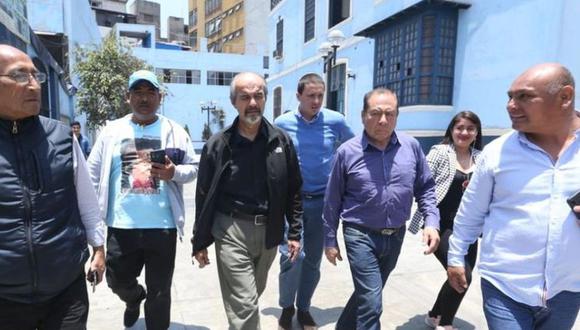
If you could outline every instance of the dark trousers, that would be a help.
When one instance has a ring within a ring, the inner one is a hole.
[[[447,279],[443,284],[440,290],[437,298],[432,309],[429,313],[429,317],[436,317],[440,315],[441,319],[439,325],[443,326],[447,325],[451,325],[458,310],[461,302],[464,297],[467,290],[462,293],[460,293],[451,287]],[[446,270],[447,268],[447,255],[449,248],[449,239],[452,233],[452,229],[444,229],[442,233],[440,243],[438,248],[434,253],[436,257]],[[465,258],[465,272],[468,285],[471,283],[472,277],[472,271],[475,266],[477,255],[477,248],[478,244],[477,241],[469,246],[468,253]]]
[[[170,322],[171,286],[175,263],[176,243],[176,229],[121,229],[109,227],[107,237],[106,279],[109,287],[127,304],[132,305],[139,303],[144,293],[144,288],[137,283],[137,278],[145,266],[146,301],[145,306],[145,322],[148,330],[168,329]]]
[[[14,302],[0,298],[0,329],[5,330],[32,330],[36,329],[49,330],[58,330],[62,329],[71,330],[82,330],[86,329],[89,305],[84,271],[79,270],[79,275],[76,280],[72,283],[60,294],[46,302],[29,304]]]

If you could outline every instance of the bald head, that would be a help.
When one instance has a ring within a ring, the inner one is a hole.
[[[528,69],[515,79],[508,91],[508,98],[507,109],[514,129],[534,136],[538,142],[539,137],[553,135],[566,130],[571,121],[577,120],[574,108],[574,81],[570,71],[560,64],[556,63],[542,63]]]
[[[39,114],[40,108],[40,83],[35,79],[30,79],[31,74],[35,74],[37,70],[29,56],[20,50],[8,45],[0,45],[0,118],[11,120],[18,120]],[[18,82],[14,75],[21,75],[28,74],[29,80],[25,82]]]
[[[536,80],[542,82],[545,87],[545,91],[552,95],[557,93],[565,86],[570,86],[575,89],[575,81],[570,71],[562,65],[558,63],[543,63],[531,67],[524,72],[519,78],[523,78]]]
[[[10,45],[0,44],[0,73],[4,72],[5,66],[19,58],[25,58],[30,60],[29,56],[25,53],[18,49]]]

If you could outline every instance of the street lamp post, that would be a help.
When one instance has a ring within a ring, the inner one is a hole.
[[[202,138],[205,142],[206,141],[208,140],[212,133],[210,127],[210,113],[215,110],[217,106],[217,102],[213,101],[209,101],[205,102],[201,101],[203,102],[200,102],[201,112],[206,111],[207,113],[207,120],[206,124],[202,133]]]
[[[326,75],[326,107],[329,108],[329,102],[331,91],[332,73],[332,69],[336,62],[337,50],[341,45],[342,42],[345,38],[343,32],[337,29],[334,29],[328,33],[327,40],[319,45],[318,51],[322,54],[323,62],[323,71]]]

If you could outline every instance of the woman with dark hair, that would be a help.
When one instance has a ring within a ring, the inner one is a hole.
[[[433,175],[436,185],[436,196],[441,218],[440,223],[440,232],[441,240],[438,248],[434,254],[441,264],[447,269],[447,254],[449,247],[449,239],[453,230],[453,221],[459,206],[461,199],[473,172],[482,146],[481,122],[477,115],[470,111],[462,111],[455,115],[449,124],[444,137],[441,143],[432,147],[426,158]],[[457,293],[446,280],[439,292],[437,299],[425,319],[425,323],[431,327],[442,330],[451,330],[453,320],[465,293]],[[468,285],[471,281],[471,272],[475,264],[477,255],[477,241],[470,246],[466,259],[466,274]],[[423,225],[423,216],[418,210],[413,216],[409,230],[416,234]]]

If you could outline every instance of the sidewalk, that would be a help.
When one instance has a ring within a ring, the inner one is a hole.
[[[397,267],[391,275],[383,292],[383,314],[381,320],[383,329],[413,330],[429,329],[423,322],[426,312],[430,309],[445,278],[445,273],[434,256],[423,256],[420,236],[407,233]],[[191,246],[190,242],[194,213],[194,184],[188,184],[185,190],[187,213],[186,237],[177,247],[176,264],[172,292],[172,321],[170,329],[187,329],[191,330],[214,329],[227,329],[228,325],[223,308],[216,267],[213,263],[203,269],[190,265]],[[313,299],[311,313],[322,329],[333,329],[336,321],[342,309],[352,292],[352,284],[348,262],[343,252],[344,261],[333,267],[323,256],[321,280]],[[124,305],[103,282],[93,294],[89,288],[90,310],[88,324],[88,330],[122,329]],[[481,306],[481,296],[479,282],[479,275],[475,272],[473,283],[458,312],[454,325],[463,330],[487,328]],[[277,319],[282,310],[278,305],[278,258],[270,270],[267,288],[260,300],[261,306],[261,324],[263,330],[277,329]],[[132,329],[145,329],[142,306],[140,319]],[[213,245],[209,249],[211,262],[215,261],[215,252]],[[295,329],[299,329],[295,320]]]

